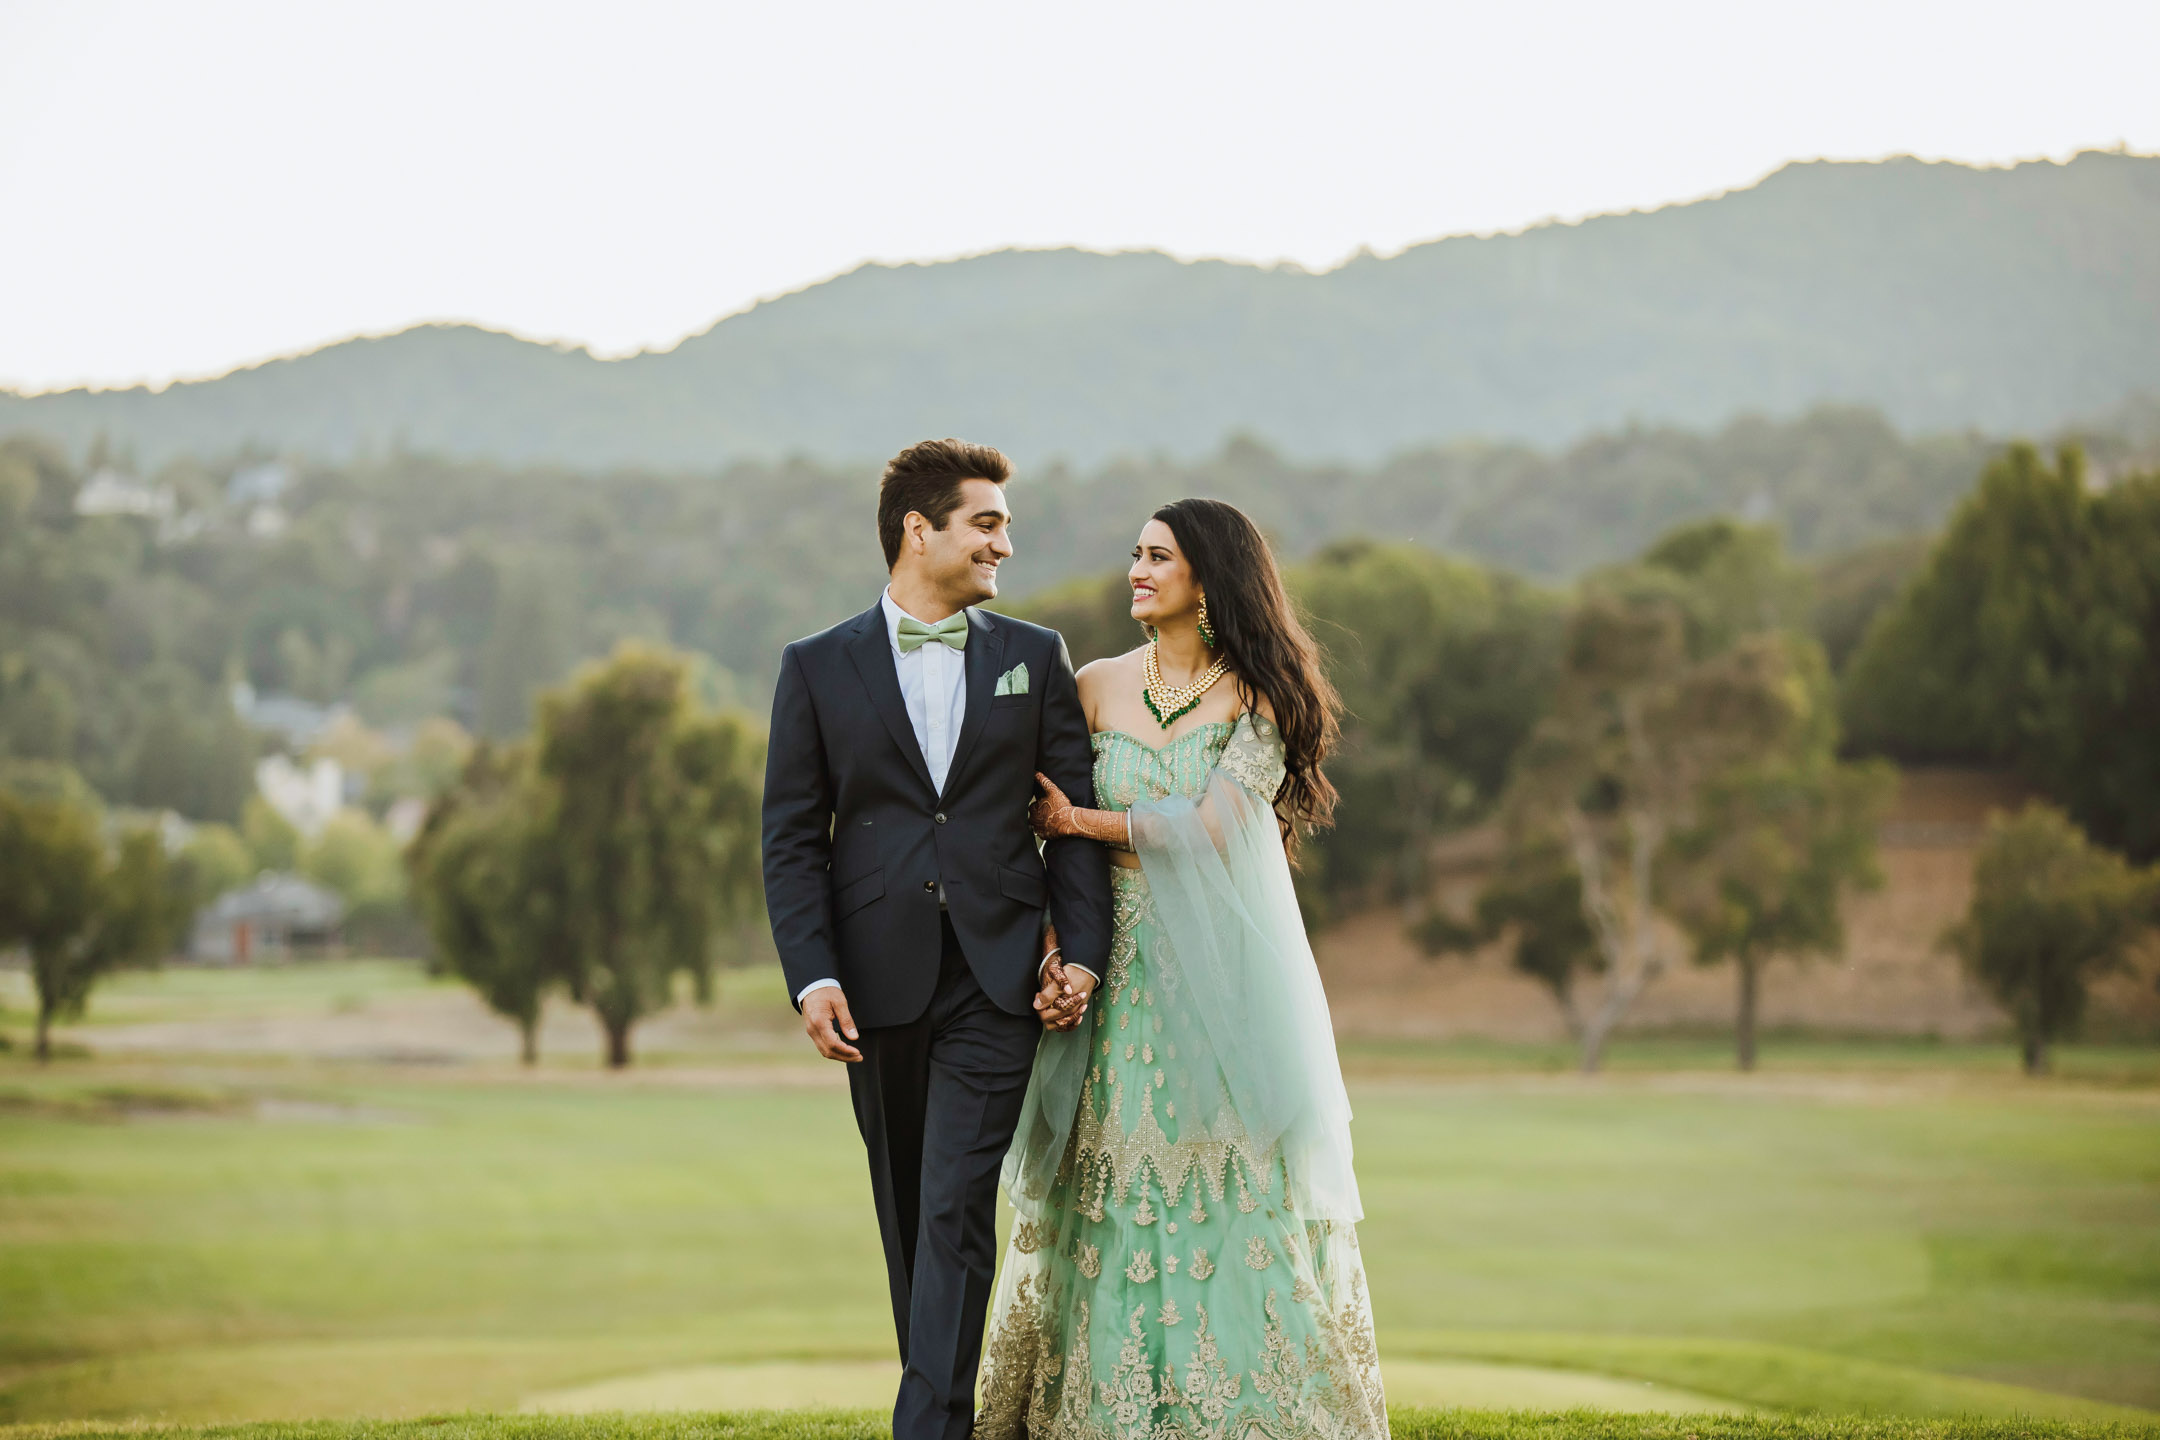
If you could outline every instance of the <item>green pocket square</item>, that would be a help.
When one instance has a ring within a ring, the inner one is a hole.
[[[1027,666],[1023,662],[1009,670],[999,677],[994,690],[994,696],[1021,695],[1029,692],[1029,678]]]

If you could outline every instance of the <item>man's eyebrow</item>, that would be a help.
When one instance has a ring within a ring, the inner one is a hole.
[[[993,508],[987,508],[974,513],[969,519],[969,523],[974,523],[987,519],[998,519],[1010,524],[1012,518],[1009,511]]]

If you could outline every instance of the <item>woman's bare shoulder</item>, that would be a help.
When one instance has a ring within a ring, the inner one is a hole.
[[[1102,658],[1090,662],[1077,671],[1076,677],[1081,695],[1085,700],[1106,685],[1114,686],[1139,673],[1144,645],[1121,655]]]

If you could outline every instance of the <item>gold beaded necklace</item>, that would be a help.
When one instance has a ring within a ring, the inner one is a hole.
[[[1144,701],[1163,729],[1168,730],[1177,719],[1197,706],[1204,695],[1227,670],[1230,659],[1227,655],[1221,656],[1193,682],[1181,687],[1171,687],[1164,681],[1159,661],[1159,640],[1150,639],[1144,657]]]

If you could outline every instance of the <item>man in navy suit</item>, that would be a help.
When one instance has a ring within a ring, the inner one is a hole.
[[[1089,733],[1066,648],[1057,632],[973,607],[996,596],[997,567],[1012,554],[1004,492],[1011,466],[998,450],[950,439],[915,444],[891,460],[882,479],[877,522],[891,583],[870,610],[785,648],[773,708],[763,809],[764,875],[773,935],[807,1033],[822,1055],[845,1063],[870,1167],[904,1369],[894,1412],[895,1440],[966,1440],[995,1266],[995,1189],[1043,1029],[1076,1025],[1107,960],[1112,926],[1107,857],[1091,841],[1054,838],[1038,851],[1026,815],[1040,770],[1083,807],[1093,803]]]

